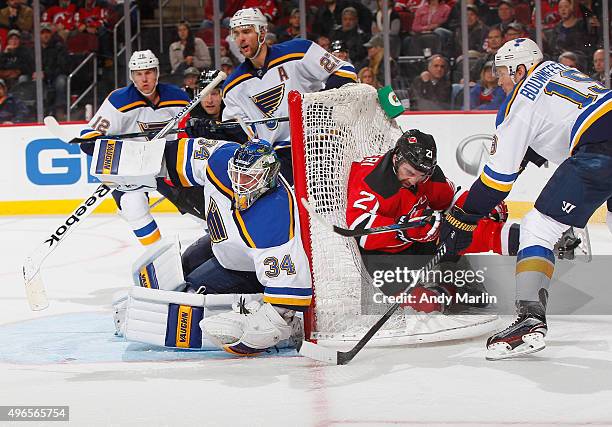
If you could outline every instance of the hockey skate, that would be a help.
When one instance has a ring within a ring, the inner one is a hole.
[[[589,235],[587,226],[583,229],[571,227],[565,231],[554,247],[555,254],[558,259],[573,260],[575,259],[576,255],[579,255],[581,260],[588,263],[592,260],[592,255]]]
[[[486,360],[498,360],[520,356],[536,352],[545,348],[545,342],[544,338],[547,332],[547,328],[544,305],[539,302],[525,301],[518,301],[518,318],[507,328],[490,337],[487,341],[487,349]]]

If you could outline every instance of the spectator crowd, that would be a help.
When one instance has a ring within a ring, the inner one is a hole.
[[[532,0],[467,0],[468,58],[462,55],[460,1],[454,0],[307,0],[307,37],[335,55],[352,63],[356,68],[360,81],[378,87],[384,84],[383,2],[387,1],[391,61],[390,66],[391,84],[405,104],[414,110],[463,109],[463,61],[469,61],[469,96],[471,109],[497,110],[505,96],[492,69],[495,53],[507,41],[522,37],[535,38],[535,9]],[[112,29],[123,12],[122,0],[41,0],[41,17],[42,73],[38,77],[34,71],[33,46],[33,13],[31,0],[0,0],[0,122],[31,121],[34,105],[24,105],[24,93],[32,90],[35,79],[40,78],[44,84],[45,114],[52,114],[61,119],[66,114],[66,77],[87,54],[95,51],[102,67],[113,67]],[[576,68],[600,81],[605,81],[603,31],[610,31],[610,23],[602,22],[602,0],[542,0],[542,17],[544,50],[546,57]],[[193,87],[195,73],[211,68],[214,50],[212,0],[201,1],[202,13],[176,25],[173,39],[164,50],[168,66],[160,72],[173,78],[175,83]],[[222,12],[221,68],[229,74],[243,59],[229,36],[229,18],[240,8],[258,7],[268,19],[270,28],[265,42],[270,45],[301,37],[298,1],[250,0],[221,0]],[[157,1],[138,0],[140,9],[157,7]]]

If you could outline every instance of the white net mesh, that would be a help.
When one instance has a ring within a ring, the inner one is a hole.
[[[313,208],[331,224],[346,227],[347,183],[351,164],[368,156],[383,154],[391,148],[402,133],[394,120],[389,120],[379,104],[376,90],[368,85],[354,84],[335,90],[306,94],[302,98],[303,143],[305,156],[305,177],[296,177],[296,181],[305,178],[307,197]],[[355,239],[344,238],[328,230],[313,220],[310,224],[316,325],[310,336],[321,343],[359,340],[371,325],[377,321],[387,308],[374,303],[369,292],[374,292],[369,275],[362,266],[360,253]],[[415,315],[413,310],[399,309],[372,341],[375,345],[387,345],[434,341],[475,335],[490,331],[494,327],[490,323],[494,316],[435,316]],[[302,208],[299,215],[308,215]],[[362,296],[362,289],[369,294]],[[473,332],[465,335],[467,329]]]

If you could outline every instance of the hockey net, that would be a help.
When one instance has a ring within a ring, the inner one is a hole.
[[[351,84],[338,89],[306,94],[292,92],[289,96],[289,105],[295,189],[298,200],[304,198],[331,224],[347,227],[345,219],[348,177],[352,162],[359,161],[368,156],[383,154],[391,148],[402,132],[394,120],[389,120],[379,104],[376,90],[369,85]],[[341,237],[310,218],[304,207],[298,202],[302,237],[311,266],[314,293],[313,304],[305,320],[306,335],[322,344],[335,344],[358,341],[388,308],[372,302],[375,288],[371,285],[371,279],[362,264],[359,250],[355,239]],[[419,315],[410,309],[399,309],[371,341],[371,345],[396,345],[464,338],[481,335],[495,329],[497,315]]]

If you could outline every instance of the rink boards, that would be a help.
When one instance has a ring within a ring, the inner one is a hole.
[[[66,214],[71,212],[79,202],[90,195],[98,184],[98,180],[89,174],[90,158],[80,151],[78,145],[67,144],[54,137],[43,125],[0,126],[0,138],[3,142],[5,163],[0,173],[0,214],[9,215],[42,214]],[[447,176],[464,189],[469,187],[487,161],[495,119],[495,113],[468,113],[462,112],[434,113],[412,113],[401,115],[397,120],[402,129],[417,128],[435,136],[438,148],[438,161]],[[507,199],[511,216],[520,218],[531,208],[540,191],[557,166],[548,164],[540,168],[530,165],[523,173]],[[98,208],[97,213],[112,213],[117,208],[110,198]],[[165,200],[155,210],[159,212],[172,212],[175,208]],[[65,126],[77,135],[85,123],[72,123]],[[600,208],[591,221],[604,222],[604,213]],[[152,194],[152,201],[160,195]]]

